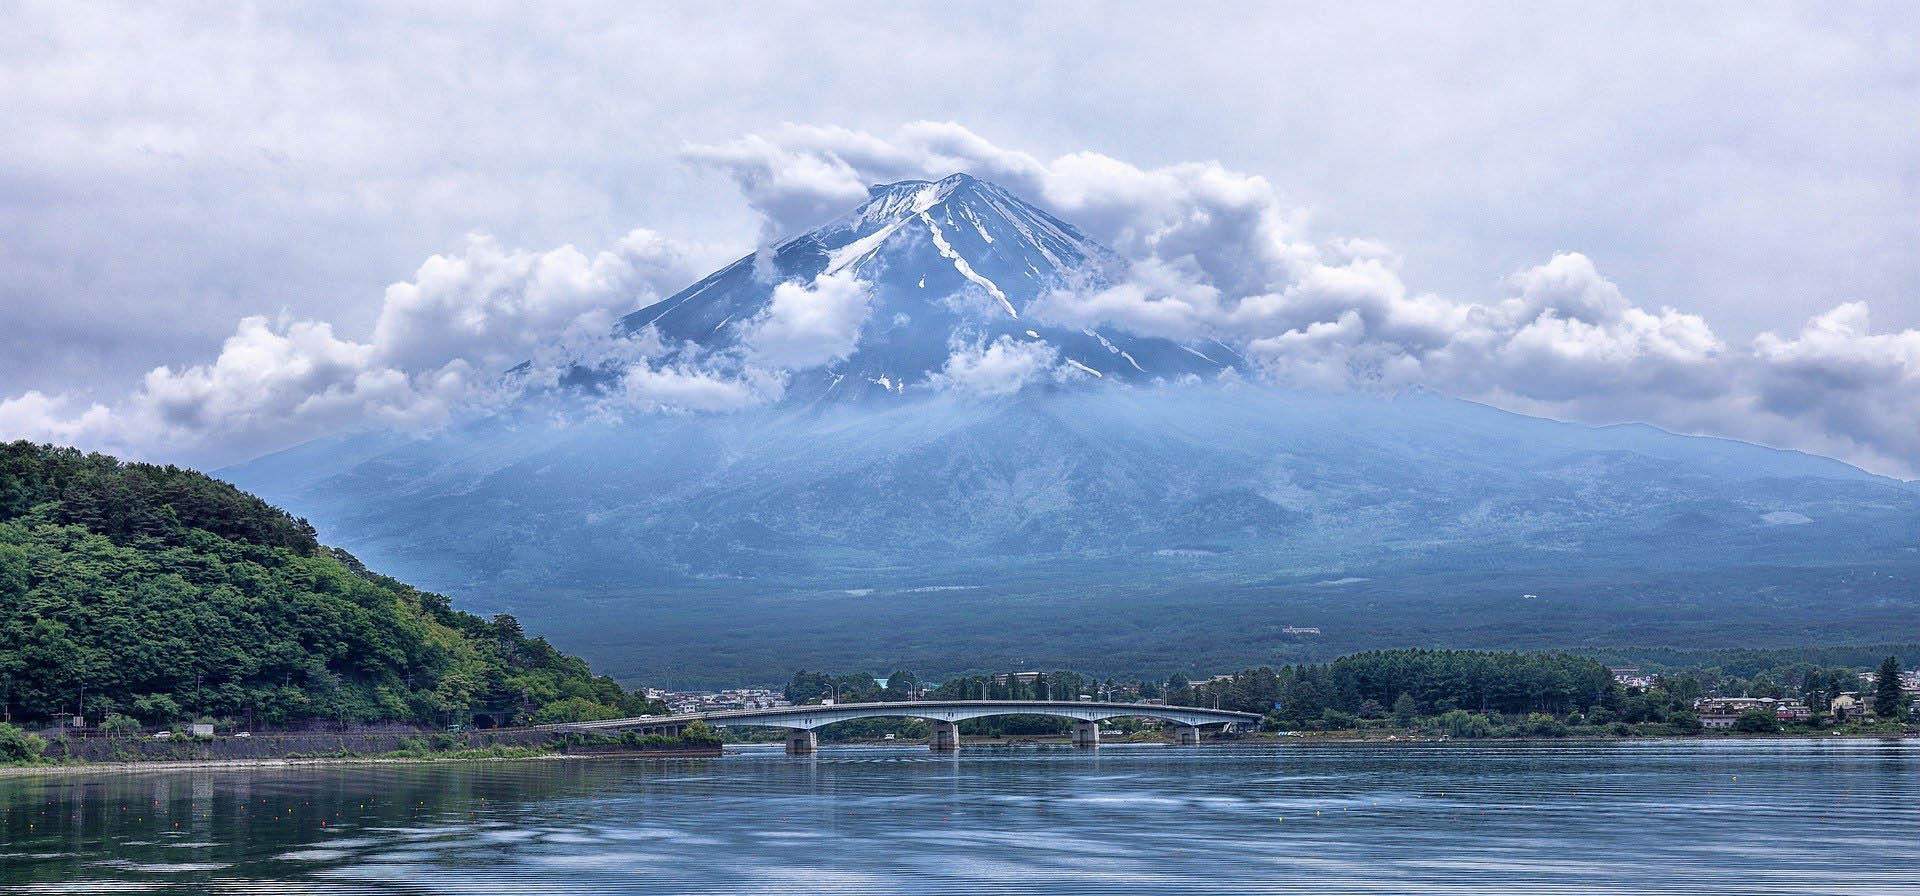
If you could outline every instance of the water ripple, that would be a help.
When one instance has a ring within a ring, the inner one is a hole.
[[[236,894],[703,893],[1092,893],[1147,888],[1162,892],[1357,893],[1641,893],[1675,889],[1766,894],[1920,892],[1920,742],[1666,741],[1568,744],[1222,745],[1200,749],[995,747],[936,757],[916,747],[830,748],[809,759],[756,750],[715,760],[495,763],[161,772],[77,789],[55,775],[0,783],[0,893],[203,892]]]

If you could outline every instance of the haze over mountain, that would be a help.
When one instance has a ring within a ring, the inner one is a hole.
[[[1055,291],[1097,288],[1114,275],[1115,255],[1074,227],[999,187],[965,175],[876,186],[864,205],[750,256],[620,321],[611,343],[579,356],[556,383],[503,412],[426,436],[372,433],[323,440],[225,470],[225,478],[304,515],[367,562],[490,611],[510,611],[615,673],[706,680],[779,678],[799,665],[911,663],[933,674],[1027,662],[1108,672],[1156,672],[1313,657],[1363,646],[1715,645],[1755,636],[1802,641],[1881,637],[1920,608],[1920,491],[1829,459],[1635,426],[1588,427],[1530,418],[1424,392],[1309,394],[1251,384],[1233,347],[1050,324],[1046,309]],[[761,398],[730,411],[605,417],[595,403],[664,370],[757,389]],[[668,363],[627,365],[627,345]]]

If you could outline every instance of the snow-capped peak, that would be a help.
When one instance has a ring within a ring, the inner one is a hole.
[[[887,184],[877,184],[869,187],[869,201],[855,210],[849,217],[872,219],[892,219],[927,212],[957,190],[969,188],[983,188],[999,191],[998,187],[979,181],[965,173],[956,173],[936,181],[910,180]]]
[[[811,244],[827,251],[826,273],[852,269],[858,275],[873,260],[928,246],[963,279],[996,298],[1010,316],[1018,317],[1015,302],[1024,302],[1073,273],[1107,264],[1112,254],[1071,226],[995,185],[960,172],[937,181],[912,180],[870,187],[869,200],[844,216],[785,243],[781,248]]]
[[[1213,373],[1228,365],[1210,360],[1214,356],[1232,358],[1231,350],[1211,343],[1202,351],[1115,331],[1096,332],[1052,327],[1022,318],[1028,305],[1051,289],[1105,280],[1117,263],[1112,252],[1067,223],[998,186],[960,172],[937,180],[910,180],[870,187],[868,200],[839,217],[772,247],[767,258],[745,257],[675,295],[625,318],[628,333],[654,326],[666,340],[724,350],[742,338],[741,324],[764,313],[780,283],[811,284],[824,275],[850,276],[872,289],[872,303],[853,353],[820,379],[831,390],[887,379],[890,394],[935,379],[958,346],[979,345],[1004,337],[1020,341],[1041,340],[1058,353],[1061,367],[1096,374],[1089,379],[1127,382]]]

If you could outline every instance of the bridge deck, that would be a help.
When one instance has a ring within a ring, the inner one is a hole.
[[[758,726],[812,729],[837,722],[861,718],[904,717],[954,722],[975,718],[1016,714],[1048,715],[1088,722],[1128,716],[1160,719],[1190,726],[1259,722],[1258,714],[1194,707],[1148,704],[1048,701],[973,701],[920,701],[778,707],[766,709],[651,716],[538,726],[550,730],[614,730],[682,727],[696,720],[711,726]]]

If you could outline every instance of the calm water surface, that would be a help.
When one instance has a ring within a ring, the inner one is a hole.
[[[1519,744],[1152,746],[972,748],[941,758],[920,747],[828,748],[812,759],[753,749],[713,760],[521,762],[46,776],[0,779],[0,892],[410,893],[1207,892],[1597,892],[1920,893],[1920,742],[1794,741]]]

